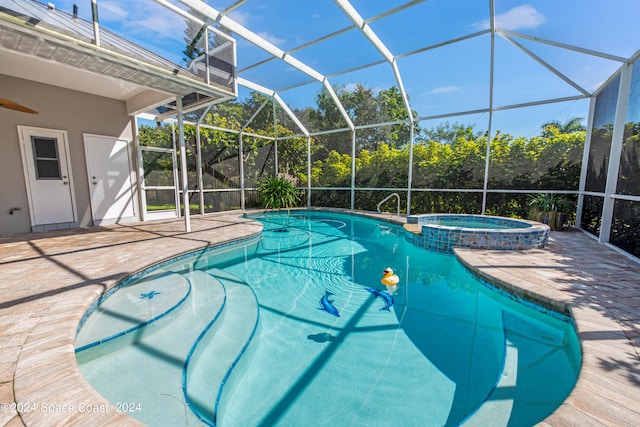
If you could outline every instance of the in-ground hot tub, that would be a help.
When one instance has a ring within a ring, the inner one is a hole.
[[[428,214],[424,215],[411,215],[407,217],[407,239],[417,245],[436,252],[452,253],[454,247],[463,247],[480,249],[521,250],[541,248],[546,246],[550,229],[547,225],[532,221],[494,216],[455,214]]]

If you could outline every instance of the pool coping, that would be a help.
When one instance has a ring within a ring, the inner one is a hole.
[[[0,296],[0,377],[0,403],[4,403],[0,412],[0,424],[10,426],[33,425],[144,425],[123,412],[119,412],[85,381],[75,361],[74,340],[77,327],[84,313],[104,292],[129,276],[172,257],[259,234],[262,226],[242,216],[246,212],[234,211],[191,218],[192,233],[184,233],[182,220],[163,220],[123,225],[8,236],[0,236]],[[640,337],[640,285],[640,264],[578,232],[552,232],[548,248],[523,251],[456,249],[455,256],[466,266],[492,283],[518,290],[525,295],[565,307],[574,318],[583,351],[582,369],[575,389],[559,409],[540,424],[547,426],[588,425],[640,425]],[[360,211],[317,209],[362,215],[403,225],[406,218]]]

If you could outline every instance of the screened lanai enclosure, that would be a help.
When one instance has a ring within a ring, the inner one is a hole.
[[[394,192],[399,195],[402,214],[445,212],[530,217],[533,201],[545,199],[567,212],[567,223],[638,257],[640,252],[640,68],[636,67],[640,45],[640,5],[634,0],[601,1],[447,0],[326,0],[309,2],[296,0],[157,0],[122,4],[96,1],[102,26],[186,68],[213,78],[220,73],[218,52],[233,44],[235,62],[232,73],[239,97],[229,100],[221,99],[183,109],[179,102],[137,115],[140,188],[143,211],[148,219],[177,211],[184,216],[259,206],[256,187],[266,177],[281,176],[301,190],[301,206],[318,206],[375,211],[381,201]],[[390,199],[379,208],[395,213],[397,199]]]

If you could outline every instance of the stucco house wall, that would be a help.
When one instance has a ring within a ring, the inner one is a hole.
[[[87,133],[115,137],[133,142],[134,128],[134,119],[127,115],[125,102],[31,81],[0,74],[1,96],[36,110],[40,114],[31,114],[0,108],[0,234],[22,233],[32,231],[29,209],[27,186],[22,164],[18,129],[19,125],[67,131],[70,157],[69,161],[73,182],[73,189],[78,217],[77,226],[88,226],[93,225],[90,201],[90,193],[85,156],[83,134]],[[135,184],[135,158],[131,142],[129,152],[132,165],[131,182]],[[137,191],[133,188],[135,217],[130,220],[138,219],[140,210],[138,202]],[[20,208],[9,214],[13,208]]]

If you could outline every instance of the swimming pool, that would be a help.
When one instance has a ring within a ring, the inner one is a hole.
[[[129,414],[151,425],[217,424],[221,426],[314,425],[487,425],[531,425],[544,418],[562,402],[574,386],[580,364],[579,346],[573,326],[560,315],[520,303],[474,279],[452,256],[426,251],[406,242],[402,227],[360,217],[321,212],[297,212],[254,216],[266,226],[260,239],[197,254],[163,265],[127,282],[102,302],[84,322],[76,341],[80,369],[91,384],[114,404],[131,404]],[[402,281],[393,301],[378,292],[383,268],[391,265]]]

